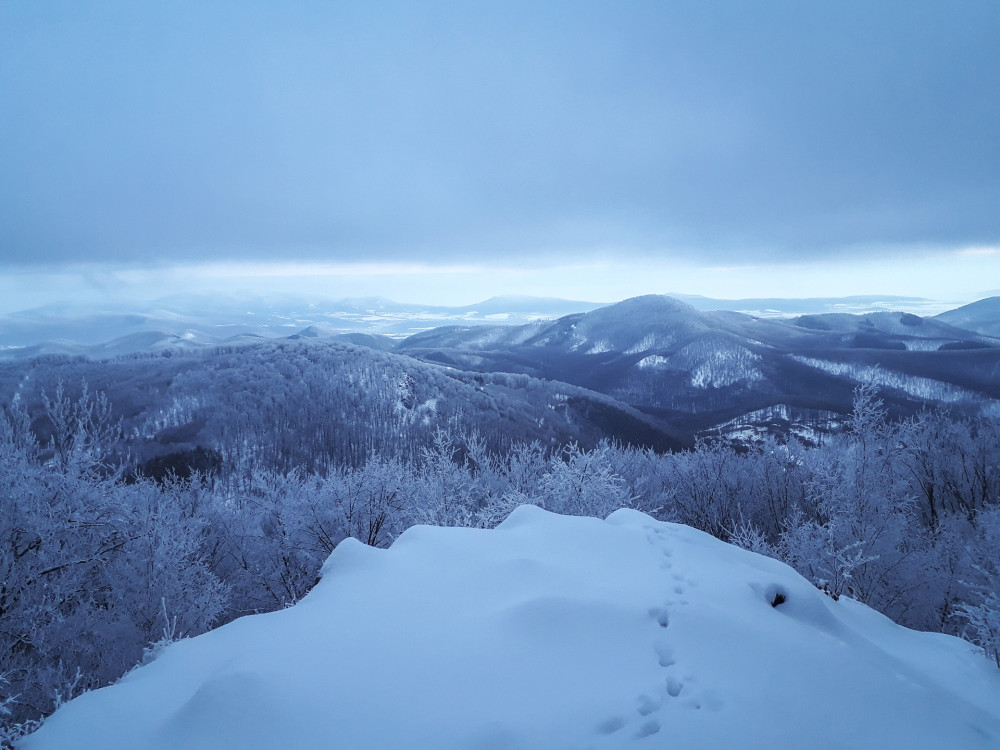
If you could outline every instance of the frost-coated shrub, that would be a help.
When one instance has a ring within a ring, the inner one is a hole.
[[[193,635],[209,629],[225,607],[226,587],[208,568],[204,542],[206,518],[195,516],[182,487],[164,488],[147,482],[125,483],[120,475],[86,459],[103,460],[106,452],[81,453],[81,446],[94,445],[78,421],[73,441],[61,459],[45,461],[46,452],[26,429],[29,423],[16,407],[0,418],[0,669],[7,692],[0,694],[7,722],[13,725],[42,716],[71,695],[112,681],[136,663],[156,633],[160,602],[167,601],[180,618],[179,627]]]
[[[980,585],[974,589],[975,603],[961,603],[956,609],[956,615],[967,622],[966,635],[970,641],[982,648],[985,654],[993,659],[1000,669],[1000,597],[996,592]]]
[[[619,508],[634,506],[635,500],[630,493],[626,482],[615,471],[609,456],[615,450],[605,443],[590,451],[583,451],[574,443],[564,449],[561,455],[553,460],[547,472],[542,478],[535,498],[538,504],[551,511],[572,515],[585,515],[603,518]]]

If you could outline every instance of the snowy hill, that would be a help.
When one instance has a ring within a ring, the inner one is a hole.
[[[874,378],[887,389],[883,395],[894,417],[904,417],[940,403],[976,414],[995,414],[1000,393],[995,374],[1000,355],[1000,341],[933,319],[897,311],[852,315],[840,313],[810,315],[788,320],[724,311],[705,312],[669,296],[646,295],[588,312],[521,326],[440,328],[410,336],[396,345],[395,351],[428,361],[444,362],[456,368],[485,372],[514,372],[575,384],[601,393],[671,422],[677,428],[693,434],[715,434],[725,424],[730,435],[766,426],[752,415],[784,405],[783,427],[767,420],[767,432],[798,432],[820,412],[847,414],[855,387]]]
[[[813,298],[764,298],[718,299],[686,294],[671,293],[668,295],[681,300],[702,311],[736,311],[764,317],[794,317],[812,314],[839,313],[858,314],[883,311],[905,311],[921,315],[929,315],[948,308],[951,303],[917,297],[886,295],[857,295],[841,297]]]
[[[635,511],[618,511],[605,520],[558,516],[523,505],[495,530],[413,527],[385,551],[347,540],[329,557],[318,585],[301,603],[280,612],[243,618],[208,634],[176,644],[117,684],[72,700],[18,746],[23,750],[174,750],[178,748],[406,748],[435,750],[671,747],[792,749],[995,748],[1000,744],[1000,671],[962,640],[904,630],[855,601],[830,599],[783,564],[730,546],[687,527],[659,522]]]
[[[396,339],[443,326],[481,327],[516,326],[599,310],[603,304],[574,300],[510,295],[494,297],[475,304],[456,306],[400,303],[380,297],[324,299],[288,295],[268,296],[229,294],[204,295],[190,294],[167,296],[151,302],[104,301],[100,306],[62,303],[0,315],[0,356],[23,358],[52,353],[100,357],[122,352],[154,351],[163,348],[158,338],[127,337],[151,332],[185,338],[184,346],[214,346],[242,336],[281,338],[318,332],[323,336],[338,334],[382,334]],[[583,341],[589,324],[598,338],[585,351],[613,332],[603,328],[619,329],[628,338],[629,317],[660,317],[660,325],[672,317],[678,321],[694,312],[723,311],[751,312],[757,317],[768,318],[905,309],[912,313],[941,308],[918,298],[865,297],[791,300],[771,299],[721,300],[686,295],[648,296],[592,318],[579,330],[570,332],[570,345]],[[948,319],[951,324],[996,336],[996,314],[986,324],[993,332]],[[983,307],[968,306],[952,312],[960,315],[968,309],[976,320],[984,311]],[[708,317],[709,327],[724,325],[725,315]],[[747,320],[745,316],[729,316],[729,322]],[[759,325],[755,328],[773,332],[783,330]],[[528,328],[526,337],[542,328]],[[902,334],[916,333],[905,328]]]
[[[495,297],[473,305],[453,307],[399,303],[379,297],[327,300],[288,296],[265,297],[218,294],[213,296],[177,295],[146,303],[111,302],[100,308],[82,305],[57,304],[0,316],[0,356],[24,358],[47,353],[82,354],[93,357],[108,356],[112,353],[154,351],[162,347],[156,337],[147,342],[139,335],[153,332],[185,338],[188,345],[214,346],[240,336],[279,338],[298,335],[385,334],[398,337],[448,324],[475,325],[522,324],[541,319],[550,319],[599,307],[597,303],[534,297]]]
[[[466,373],[374,348],[385,340],[369,336],[371,346],[353,345],[314,329],[292,340],[247,342],[215,349],[167,348],[164,356],[147,354],[100,362],[82,358],[50,358],[29,363],[0,359],[0,400],[18,398],[31,409],[42,409],[43,392],[53,393],[59,383],[87,384],[111,395],[115,418],[122,418],[124,431],[131,439],[127,451],[144,472],[152,469],[144,463],[163,457],[182,470],[193,451],[203,446],[229,455],[234,464],[244,448],[256,456],[278,458],[280,466],[312,469],[326,461],[363,461],[377,451],[400,449],[417,456],[438,428],[473,430],[493,447],[516,441],[538,441],[549,447],[573,442],[590,447],[605,439],[668,450],[685,445],[684,434],[610,397],[571,385],[533,380],[522,375]]]
[[[949,324],[994,337],[1000,336],[1000,296],[995,296],[978,301],[938,315],[937,319]]]

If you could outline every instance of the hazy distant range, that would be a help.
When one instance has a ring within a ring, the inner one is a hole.
[[[594,310],[609,303],[520,296],[495,297],[473,305],[452,307],[423,304],[399,303],[378,297],[325,300],[291,296],[178,295],[143,303],[110,302],[99,306],[53,304],[0,317],[0,350],[8,356],[31,356],[39,354],[81,354],[103,356],[170,347],[193,348],[250,339],[287,337],[292,335],[381,334],[397,339],[444,325],[516,325]],[[874,296],[793,299],[769,298],[729,300],[690,295],[670,294],[699,310],[736,311],[762,317],[790,317],[809,314],[901,311],[931,316],[954,306],[918,297]]]

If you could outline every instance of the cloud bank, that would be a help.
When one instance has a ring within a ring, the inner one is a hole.
[[[183,2],[155,5],[124,2],[66,3],[46,1],[0,5],[0,94],[0,245],[6,264],[247,259],[340,262],[480,262],[500,255],[513,261],[631,256],[716,263],[780,262],[998,243],[1000,67],[995,52],[1000,6],[989,1],[940,4],[835,2],[691,3],[347,3]]]

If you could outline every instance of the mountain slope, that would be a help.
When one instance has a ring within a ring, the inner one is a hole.
[[[1000,337],[1000,296],[984,299],[937,315],[936,319],[951,325],[970,330],[989,336]]]
[[[792,423],[820,412],[849,412],[856,384],[873,379],[885,386],[884,397],[894,416],[910,415],[924,406],[944,403],[976,413],[992,412],[1000,391],[995,372],[1000,363],[1000,341],[935,320],[899,312],[881,312],[864,315],[830,314],[806,316],[791,320],[758,317],[730,311],[704,312],[671,297],[651,295],[635,298],[590,312],[518,327],[442,328],[411,336],[398,344],[395,351],[469,370],[515,372],[573,383],[608,395],[695,432],[716,428],[744,415],[781,408]]]
[[[783,564],[730,546],[687,527],[657,522],[635,511],[618,511],[606,520],[563,517],[523,505],[495,530],[416,527],[404,533],[389,550],[374,550],[349,539],[333,552],[315,589],[295,607],[270,614],[246,617],[205,635],[169,646],[156,660],[110,687],[83,695],[58,710],[20,750],[190,750],[298,748],[564,749],[653,747],[882,750],[900,748],[979,750],[1000,744],[1000,671],[962,640],[904,630],[855,601],[833,601]]]
[[[453,307],[399,303],[378,297],[325,300],[289,296],[269,297],[230,295],[178,295],[146,303],[111,303],[101,308],[55,304],[0,317],[0,352],[7,356],[34,356],[41,345],[46,351],[59,351],[69,345],[90,356],[103,356],[99,345],[118,339],[118,351],[128,344],[130,352],[150,351],[141,338],[124,338],[156,331],[213,346],[232,336],[249,335],[281,338],[309,328],[332,333],[380,333],[402,336],[450,323],[485,325],[496,323],[520,324],[539,319],[547,319],[600,307],[595,303],[535,297],[495,297],[476,304]]]
[[[765,298],[719,299],[693,295],[669,293],[670,295],[687,303],[702,311],[730,310],[768,317],[786,317],[837,312],[859,314],[877,311],[903,310],[913,313],[927,314],[925,310],[936,312],[943,309],[940,302],[924,298],[887,295],[858,295],[842,297],[808,298]]]
[[[366,346],[309,336],[298,339],[260,342],[191,351],[168,349],[158,355],[123,357],[103,361],[53,357],[24,361],[0,361],[0,400],[18,398],[31,412],[42,413],[42,392],[51,396],[63,381],[73,399],[81,382],[108,395],[130,441],[127,452],[139,463],[173,453],[176,461],[200,447],[215,449],[233,465],[242,460],[261,461],[276,468],[317,470],[331,463],[356,464],[379,452],[416,457],[438,429],[475,431],[494,449],[514,441],[539,441],[550,448],[572,442],[589,447],[604,439],[668,450],[682,447],[686,441],[669,426],[607,396],[568,384],[540,381],[521,375],[467,373]],[[43,445],[49,441],[47,422],[37,426]]]

